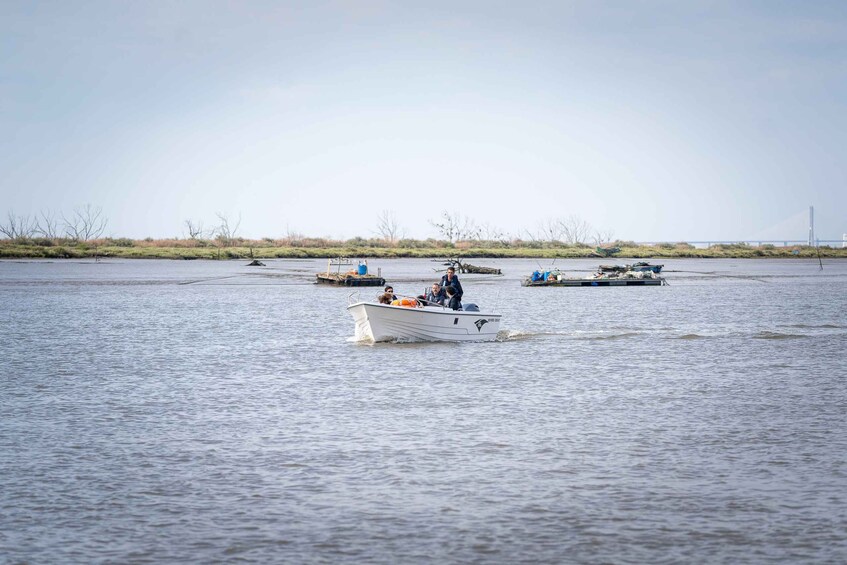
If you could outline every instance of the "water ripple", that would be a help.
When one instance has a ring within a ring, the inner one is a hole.
[[[463,285],[476,303],[496,304],[506,327],[491,344],[361,344],[348,341],[354,327],[345,310],[347,290],[299,284],[326,261],[269,261],[274,276],[251,274],[234,262],[0,263],[0,386],[0,562],[72,562],[516,563],[847,562],[847,413],[847,373],[841,360],[847,343],[847,277],[813,278],[799,261],[678,261],[673,271],[715,271],[708,279],[679,277],[670,287],[603,289],[531,289],[518,286],[519,275],[537,268],[533,261],[503,260],[504,277]],[[432,267],[428,261],[398,260],[381,265],[403,292],[415,293]]]

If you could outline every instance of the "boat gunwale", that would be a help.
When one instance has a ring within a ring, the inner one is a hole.
[[[386,308],[421,313],[428,313],[441,315],[460,316],[475,316],[496,317],[501,318],[503,314],[486,313],[482,311],[476,312],[456,310],[452,310],[447,308],[440,309],[430,306],[426,306],[422,308],[402,306],[394,306],[385,304],[381,304],[372,302],[360,301],[347,306],[347,310],[359,306],[369,306],[381,308]]]

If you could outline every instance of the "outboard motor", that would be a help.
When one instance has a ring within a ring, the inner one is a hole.
[[[463,311],[470,312],[480,312],[479,308],[476,304],[472,303],[466,303],[468,304],[463,304],[462,307]]]

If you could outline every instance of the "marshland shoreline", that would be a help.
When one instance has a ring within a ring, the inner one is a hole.
[[[540,259],[593,257],[613,263],[617,257],[645,259],[686,258],[847,258],[847,248],[796,246],[779,247],[770,245],[717,244],[706,247],[696,247],[686,243],[646,245],[616,244],[621,250],[611,256],[601,256],[592,246],[563,244],[475,245],[472,241],[453,244],[446,242],[415,242],[419,245],[360,245],[347,243],[333,244],[280,245],[273,243],[240,241],[232,245],[218,245],[213,243],[171,240],[167,246],[144,240],[127,240],[123,239],[80,243],[61,241],[46,241],[19,243],[7,240],[0,241],[0,258],[9,259],[69,259],[92,258],[212,260],[240,259],[311,258],[355,257],[360,258],[531,258]]]

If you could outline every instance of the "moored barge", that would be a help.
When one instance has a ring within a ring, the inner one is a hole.
[[[582,278],[561,278],[553,280],[543,280],[533,281],[528,277],[521,281],[521,286],[534,287],[606,287],[613,286],[617,287],[622,286],[661,286],[666,284],[665,279],[660,277],[654,278],[634,278],[612,277]]]
[[[349,259],[338,257],[340,258],[328,260],[327,272],[316,274],[317,283],[322,284],[328,284],[338,286],[354,287],[367,286],[384,286],[385,280],[381,275],[381,269],[378,269],[376,275],[372,275],[368,271],[367,261],[360,261],[356,269],[341,272],[341,266],[351,266],[354,264]],[[337,267],[334,273],[332,267]]]

